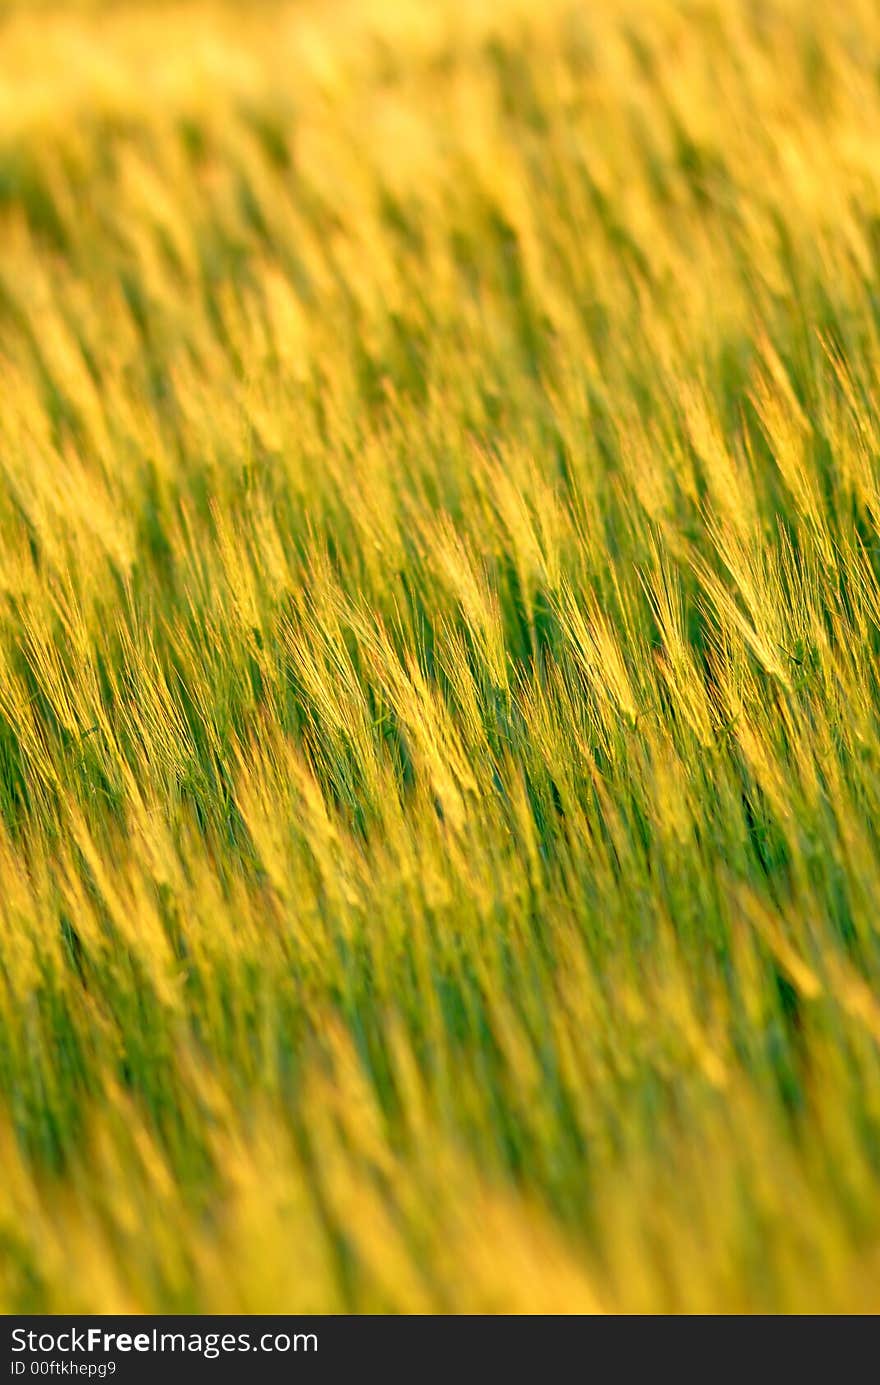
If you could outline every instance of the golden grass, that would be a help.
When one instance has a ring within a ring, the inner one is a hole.
[[[880,429],[880,17],[870,0],[601,0],[340,0],[0,5],[0,1277],[5,1311],[551,1312],[880,1310]]]

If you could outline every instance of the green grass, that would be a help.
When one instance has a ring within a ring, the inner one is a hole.
[[[871,3],[514,0],[152,5],[3,5],[0,34],[0,1306],[8,1312],[877,1311],[880,1306],[880,298],[880,22]]]

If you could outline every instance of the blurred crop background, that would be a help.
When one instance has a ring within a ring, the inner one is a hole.
[[[570,1312],[880,1310],[880,297],[880,14],[872,0],[302,0],[298,3],[6,3],[0,6],[0,1301],[6,1312]]]

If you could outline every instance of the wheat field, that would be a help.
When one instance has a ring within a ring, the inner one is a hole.
[[[276,0],[41,4],[4,1],[0,13],[0,1306],[6,1312],[552,1313],[880,1311],[880,13],[872,0]]]

